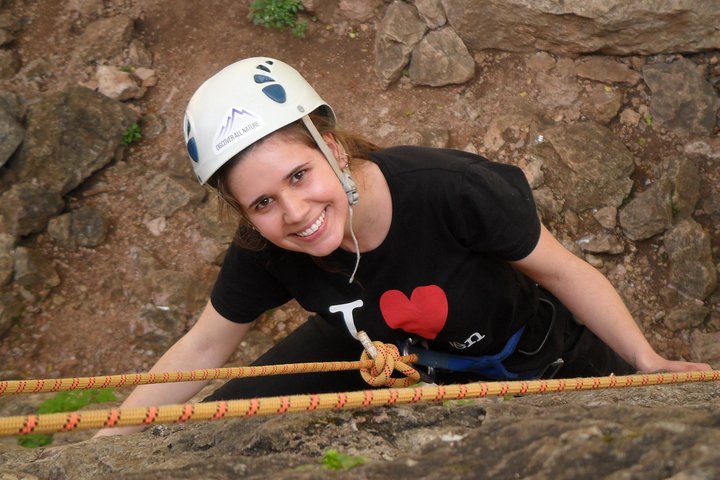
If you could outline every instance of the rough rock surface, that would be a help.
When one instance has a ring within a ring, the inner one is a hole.
[[[477,8],[476,0],[442,0],[449,23],[473,50],[494,49],[522,52],[548,51],[564,55],[576,55],[582,53],[597,53],[623,55],[685,52],[716,48],[720,42],[720,33],[716,28],[720,15],[720,4],[711,0],[638,0],[630,2],[622,0],[592,0],[559,2],[551,0],[494,0],[483,2],[483,8]]]
[[[301,414],[149,428],[145,433],[33,450],[0,445],[0,479],[52,480],[206,478],[218,480],[239,478],[358,479],[412,478],[416,479],[537,478],[567,479],[588,478],[690,479],[711,480],[720,475],[720,405],[720,389],[716,383],[629,388],[614,390],[457,401],[435,404]],[[322,467],[323,456],[331,449],[368,460],[364,464],[348,470],[334,471]]]

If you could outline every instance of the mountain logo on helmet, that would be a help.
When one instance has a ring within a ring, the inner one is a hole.
[[[224,122],[220,125],[214,138],[213,147],[214,153],[217,155],[221,153],[244,135],[262,126],[262,121],[260,117],[243,108],[234,107],[226,114]]]

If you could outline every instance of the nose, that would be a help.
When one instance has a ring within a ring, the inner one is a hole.
[[[299,192],[293,191],[293,189],[288,189],[283,192],[281,200],[283,208],[283,218],[286,224],[290,224],[299,223],[304,221],[307,219],[308,205],[307,203]]]

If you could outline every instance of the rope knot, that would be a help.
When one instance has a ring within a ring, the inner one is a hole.
[[[398,349],[395,345],[380,342],[376,341],[371,343],[376,351],[374,359],[368,351],[373,349],[365,345],[366,349],[361,356],[361,363],[372,359],[373,365],[369,368],[361,367],[360,372],[363,379],[370,385],[374,387],[379,387],[386,386],[391,387],[396,386],[401,388],[416,384],[420,379],[420,375],[414,368],[403,362]],[[391,377],[395,369],[406,377]]]

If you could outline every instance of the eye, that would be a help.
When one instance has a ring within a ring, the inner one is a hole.
[[[296,172],[292,175],[291,179],[292,183],[296,183],[303,179],[307,172],[307,171],[308,170],[304,169]]]
[[[273,200],[269,197],[264,197],[258,202],[254,205],[255,210],[260,210],[265,208],[271,204]]]

